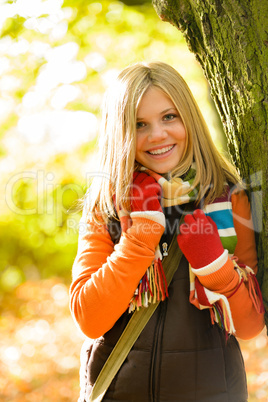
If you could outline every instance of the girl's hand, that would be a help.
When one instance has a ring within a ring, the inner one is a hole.
[[[206,216],[202,210],[198,209],[193,212],[193,215],[186,215],[183,223],[180,227],[180,234],[176,237],[180,248],[191,265],[195,269],[201,268],[209,264],[222,255],[224,251],[218,232],[216,224],[211,218]]]
[[[134,172],[133,177],[133,183],[131,187],[130,195],[131,207],[131,212],[144,211],[158,211],[163,212],[160,204],[161,200],[161,187],[154,178],[143,172]]]

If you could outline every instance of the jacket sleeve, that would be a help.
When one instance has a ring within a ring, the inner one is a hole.
[[[92,221],[88,221],[81,226],[86,229],[84,234],[79,237],[77,255],[73,265],[73,279],[70,289],[70,308],[75,321],[87,337],[96,338],[108,331],[126,310],[140,280],[153,260],[156,247],[164,230],[164,213],[158,212],[160,219],[153,220],[145,216],[132,215],[132,226],[122,235],[118,244],[114,246],[106,226],[97,224]]]
[[[227,251],[221,257],[221,262],[217,261],[213,268],[211,263],[208,272],[207,268],[194,271],[202,285],[211,290],[225,295],[228,299],[232,314],[236,335],[242,339],[248,339],[252,338],[260,333],[264,326],[264,314],[257,311],[252,301],[246,282],[240,283],[240,279],[239,275],[235,269],[233,263],[228,256]],[[234,223],[237,236],[237,243],[234,255],[238,258],[238,262],[245,264],[254,270],[255,274],[257,273],[257,256],[255,242],[254,232],[249,201],[245,192],[233,193],[231,198],[232,204]]]

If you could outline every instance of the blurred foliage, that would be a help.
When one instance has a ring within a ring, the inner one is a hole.
[[[18,302],[18,307],[15,312],[13,299],[6,294],[4,300],[6,306],[5,311],[1,313],[0,324],[1,335],[0,348],[1,355],[0,362],[0,401],[28,402],[76,401],[79,394],[78,374],[80,348],[82,340],[82,336],[74,326],[68,307],[68,287],[59,281],[50,279],[43,281],[41,287],[39,282],[28,281],[18,287],[14,294]]]
[[[1,333],[0,350],[0,401],[70,401],[78,398],[78,359],[82,338],[72,321],[68,309],[68,286],[71,280],[71,266],[76,253],[79,224],[81,213],[76,202],[83,197],[92,176],[98,167],[95,156],[102,98],[105,89],[118,71],[128,64],[143,60],[162,60],[174,66],[186,79],[207,121],[214,140],[221,149],[225,148],[218,116],[209,96],[209,89],[202,72],[194,57],[188,50],[181,34],[172,26],[159,20],[150,1],[141,1],[27,0],[9,1],[0,4],[0,190],[3,195],[0,199],[0,328]],[[261,383],[265,377],[253,377],[253,383]],[[264,373],[268,371],[266,358],[263,368]],[[249,350],[248,357],[250,363],[253,351]],[[262,339],[261,347],[265,346]]]

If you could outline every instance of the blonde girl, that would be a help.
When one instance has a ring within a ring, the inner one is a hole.
[[[163,62],[138,63],[123,70],[105,95],[99,149],[99,172],[93,180],[86,198],[82,220],[84,229],[79,238],[78,252],[73,267],[73,281],[70,289],[72,313],[75,321],[87,337],[82,352],[80,401],[86,401],[102,367],[135,310],[147,308],[149,304],[160,300],[160,304],[142,332],[121,368],[116,375],[104,397],[106,401],[183,401],[191,400],[208,402],[247,401],[247,389],[244,365],[236,336],[246,339],[256,336],[264,326],[262,301],[256,278],[257,260],[249,202],[243,190],[236,170],[215,148],[202,115],[186,83],[176,70]],[[177,237],[177,251],[182,250],[183,255],[168,289],[161,261],[168,252],[173,236]],[[185,219],[178,229],[181,216]]]

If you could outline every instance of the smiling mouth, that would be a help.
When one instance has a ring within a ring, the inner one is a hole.
[[[166,153],[172,149],[173,149],[175,145],[171,145],[171,146],[164,147],[156,150],[150,151],[146,151],[151,155],[161,155]]]

